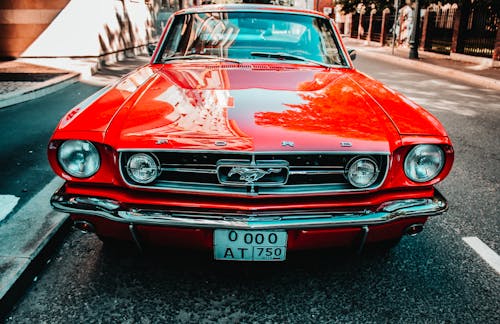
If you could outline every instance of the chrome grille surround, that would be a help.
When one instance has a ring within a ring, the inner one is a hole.
[[[307,195],[364,191],[373,191],[382,185],[387,175],[390,155],[385,152],[298,152],[292,151],[270,152],[169,150],[152,150],[128,149],[119,151],[120,173],[126,184],[132,188],[161,190],[173,192],[219,194],[238,196],[265,195]],[[127,175],[125,167],[130,156],[138,152],[153,155],[161,162],[161,176],[154,182],[146,185],[142,185],[131,180]],[[350,184],[345,175],[347,165],[354,159],[367,157],[373,159],[377,165],[379,172],[377,179],[372,185],[366,188],[356,188]],[[243,172],[228,177],[228,169],[244,165],[252,170],[259,169],[269,173],[256,181],[234,180]],[[280,169],[279,173],[275,170],[269,171],[270,168]]]

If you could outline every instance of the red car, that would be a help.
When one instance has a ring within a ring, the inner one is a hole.
[[[150,244],[213,250],[214,258],[220,260],[285,260],[287,251],[347,246],[361,250],[366,244],[392,246],[405,234],[413,235],[421,231],[428,217],[440,214],[447,209],[447,201],[433,186],[449,174],[454,158],[452,144],[444,128],[436,118],[410,100],[354,69],[351,60],[356,55],[346,51],[333,21],[319,12],[263,5],[211,5],[179,11],[171,17],[149,64],[126,76],[114,85],[106,87],[74,108],[61,120],[50,141],[48,153],[52,168],[67,181],[53,196],[52,204],[56,209],[70,214],[77,227],[96,233],[103,241],[132,240],[140,247]]]

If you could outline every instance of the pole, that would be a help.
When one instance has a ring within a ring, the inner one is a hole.
[[[419,35],[420,19],[420,15],[419,0],[415,0],[415,7],[413,16],[413,20],[412,33],[410,39],[410,44],[409,59],[418,59]]]
[[[396,38],[396,29],[398,21],[399,1],[400,0],[396,0],[394,1],[395,11],[395,17],[392,29],[392,55],[394,55]]]

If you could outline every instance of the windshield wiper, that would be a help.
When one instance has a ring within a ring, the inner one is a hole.
[[[325,63],[306,58],[301,56],[290,54],[279,52],[251,52],[250,54],[253,56],[271,58],[287,60],[295,60],[307,62],[322,66],[326,68],[330,68],[331,66]]]
[[[188,54],[190,55],[171,56],[163,58],[162,61],[163,62],[175,60],[192,60],[205,59],[222,61],[235,63],[240,64],[241,64],[241,62],[235,59],[228,58],[214,55],[193,54]]]

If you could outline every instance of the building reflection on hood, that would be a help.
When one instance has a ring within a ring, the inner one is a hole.
[[[302,99],[301,103],[283,104],[290,108],[279,112],[268,111],[255,113],[255,122],[261,126],[274,126],[279,125],[283,128],[295,131],[301,131],[335,135],[347,138],[361,137],[366,139],[379,140],[383,139],[378,132],[374,132],[373,125],[379,123],[375,113],[361,113],[352,111],[361,107],[365,112],[368,108],[361,88],[348,78],[338,78],[331,80],[333,76],[329,73],[317,73],[312,81],[302,82],[298,87],[298,96]],[[338,83],[339,79],[343,81]]]

